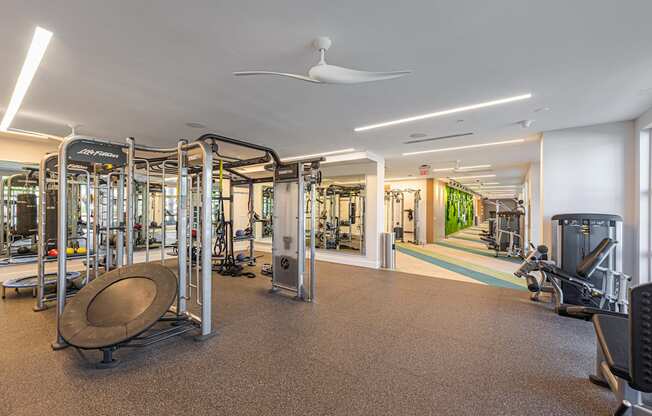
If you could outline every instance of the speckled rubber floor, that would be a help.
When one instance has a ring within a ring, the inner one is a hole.
[[[586,377],[593,367],[595,337],[590,323],[555,316],[546,305],[530,303],[527,293],[477,284],[319,262],[318,303],[308,304],[268,293],[269,281],[266,277],[246,278],[215,277],[213,316],[218,335],[204,342],[195,342],[189,335],[139,350],[121,350],[116,353],[122,364],[111,370],[95,370],[98,352],[70,349],[54,352],[49,348],[55,334],[54,311],[31,312],[33,300],[28,294],[17,299],[12,292],[0,305],[0,416],[69,415],[438,415],[608,415],[615,405],[610,393],[591,384]]]

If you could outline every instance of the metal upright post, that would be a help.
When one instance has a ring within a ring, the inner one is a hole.
[[[59,146],[58,157],[58,208],[57,215],[58,219],[57,236],[57,246],[58,250],[57,265],[57,330],[56,339],[51,348],[56,350],[67,347],[67,345],[60,332],[61,317],[64,310],[66,299],[66,276],[67,272],[66,268],[67,252],[66,254],[68,225],[67,222],[67,199],[65,193],[67,186],[67,150],[69,143],[76,140],[72,137],[64,140]]]
[[[145,261],[149,263],[150,257],[149,249],[150,233],[150,219],[149,215],[150,205],[149,207],[150,199],[150,169],[149,162],[145,160],[146,166],[146,188],[145,192],[143,196],[143,218],[145,230],[145,244],[146,248],[145,257]]]
[[[298,188],[297,196],[298,194],[297,205],[298,203],[297,215],[297,274],[297,297],[303,300],[306,299],[304,282],[305,264],[306,255],[305,254],[305,186],[303,170],[303,163],[298,163],[298,178],[297,182]]]
[[[45,271],[46,241],[46,214],[47,210],[46,191],[46,161],[52,155],[47,155],[41,159],[39,167],[38,201],[37,204],[37,258],[38,262],[37,267],[37,292],[36,303],[34,307],[34,311],[41,311],[45,309],[44,294],[45,290]]]
[[[127,265],[133,265],[133,259],[134,227],[134,215],[135,211],[134,206],[134,175],[135,141],[133,137],[127,137],[128,150],[126,174],[127,185],[126,190],[127,194],[126,199],[126,258]]]
[[[177,193],[177,234],[178,268],[179,288],[176,313],[180,315],[185,313],[187,309],[187,271],[186,267],[187,257],[187,197],[187,179],[188,171],[185,165],[186,151],[185,149],[186,141],[180,140],[178,143],[178,170]]]
[[[106,211],[107,213],[105,241],[106,249],[105,265],[105,269],[107,272],[111,270],[112,266],[111,251],[110,246],[111,242],[111,238],[113,226],[113,213],[112,186],[112,178],[115,174],[110,172],[107,176],[106,201]]]
[[[316,302],[316,249],[315,250],[316,242],[316,231],[315,229],[316,225],[315,202],[316,198],[315,193],[316,184],[311,181],[310,188],[310,210],[311,214],[310,221],[310,299],[311,302]]]
[[[202,283],[201,284],[202,301],[201,308],[202,312],[201,333],[200,339],[204,339],[212,335],[212,243],[212,209],[211,211],[213,180],[213,157],[212,150],[206,142],[199,142],[203,154],[202,185],[201,232],[202,233],[201,260]]]
[[[254,188],[253,182],[250,181],[248,185],[248,206],[249,226],[251,235],[249,237],[249,258],[248,265],[251,266],[255,265],[254,240],[256,234],[255,227],[253,202]]]
[[[0,175],[0,254],[4,253],[5,245],[5,205],[4,188],[4,184],[5,178]]]
[[[94,175],[93,184],[93,193],[94,197],[93,204],[93,248],[94,252],[93,261],[93,269],[94,277],[97,278],[99,274],[99,258],[100,252],[99,248],[100,212],[100,201],[99,178],[99,172],[96,164],[93,168]],[[109,247],[107,243],[107,256],[110,256]],[[107,223],[107,235],[109,234],[108,225]],[[59,193],[61,193],[61,188],[59,185]],[[110,190],[110,184],[107,185]]]
[[[161,188],[161,197],[162,201],[161,208],[161,222],[160,226],[161,234],[161,245],[160,249],[161,263],[163,264],[165,260],[166,233],[166,165],[164,161],[162,164],[162,172],[161,179],[162,177]]]
[[[125,221],[125,198],[124,194],[125,188],[125,179],[124,168],[121,168],[118,176],[117,197],[116,212],[118,220],[118,228],[116,244],[116,266],[120,267],[124,266],[124,240],[125,235],[124,228],[126,226]]]

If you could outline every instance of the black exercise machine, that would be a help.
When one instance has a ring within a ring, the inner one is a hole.
[[[652,416],[652,345],[652,282],[631,289],[629,297],[630,310],[628,315],[589,307],[576,306],[567,308],[568,314],[581,319],[592,320],[596,331],[597,345],[596,374],[589,377],[594,384],[610,388],[614,393],[620,404],[614,415]]]
[[[590,280],[598,270],[604,270],[601,266],[611,253],[617,242],[606,237],[588,254],[578,263],[574,276],[548,260],[548,247],[542,245],[533,250],[514,274],[518,277],[526,279],[528,288],[532,293],[531,300],[539,301],[542,293],[550,293],[553,297],[556,312],[568,317],[567,308],[574,305],[588,306],[603,310],[609,310],[623,313],[627,313],[627,301],[624,295],[626,293],[629,276],[609,272],[605,274],[599,287]],[[578,296],[572,298],[569,305],[565,296],[565,289],[568,285],[573,287]],[[532,273],[536,271],[540,272],[542,279],[537,279]]]

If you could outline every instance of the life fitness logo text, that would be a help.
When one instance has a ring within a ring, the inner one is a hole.
[[[89,156],[94,156],[107,157],[115,159],[119,159],[119,155],[116,154],[111,152],[86,148],[77,152],[77,154]]]

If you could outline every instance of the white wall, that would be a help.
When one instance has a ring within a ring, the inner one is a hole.
[[[11,161],[25,163],[39,163],[43,156],[47,153],[56,152],[60,142],[58,140],[37,138],[9,133],[0,132],[0,160]]]
[[[527,222],[527,241],[532,242],[535,246],[542,243],[543,227],[541,216],[541,179],[541,163],[531,163],[526,176],[526,187],[527,191],[526,202],[527,213],[528,217]]]
[[[635,186],[636,194],[635,198],[636,216],[639,224],[636,242],[636,263],[635,275],[640,283],[652,281],[651,275],[652,271],[652,139],[651,135],[652,123],[652,108],[639,117],[635,122],[635,147],[636,151],[635,162],[636,179]]]
[[[445,239],[446,203],[446,183],[435,179],[433,184],[434,208],[434,237],[435,241],[439,241]]]
[[[635,204],[635,173],[634,158],[635,152],[634,123],[629,121],[552,131],[543,134],[541,149],[541,173],[542,194],[543,238],[544,244],[551,244],[551,217],[556,214],[571,213],[603,213],[620,215],[624,218],[622,242],[623,254],[623,272],[633,274],[635,271],[635,248],[637,223]]]

